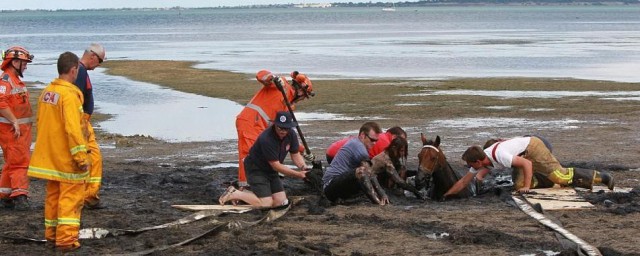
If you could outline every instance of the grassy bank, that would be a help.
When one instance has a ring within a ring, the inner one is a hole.
[[[631,91],[640,90],[640,84],[568,79],[524,78],[483,78],[434,81],[345,79],[339,80],[315,80],[311,77],[316,93],[315,97],[298,105],[298,109],[319,112],[340,113],[355,117],[378,116],[400,119],[459,117],[496,114],[488,106],[512,106],[512,111],[500,112],[500,116],[541,115],[565,115],[585,113],[595,114],[621,113],[635,110],[638,106],[633,102],[602,101],[595,98],[583,97],[578,105],[571,102],[571,97],[560,99],[521,98],[513,99],[499,99],[492,97],[461,95],[418,95],[426,89],[441,90],[467,89],[482,90],[528,90],[610,91],[615,90]],[[163,61],[109,61],[103,66],[108,69],[107,74],[125,76],[135,80],[148,82],[182,91],[213,97],[228,99],[244,105],[260,87],[252,74],[244,74],[213,70],[196,69],[192,67],[195,63],[191,62]],[[563,110],[549,113],[522,112],[522,108],[554,108]],[[596,103],[600,106],[596,109],[584,107]]]

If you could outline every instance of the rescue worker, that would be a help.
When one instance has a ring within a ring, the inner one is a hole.
[[[469,172],[459,180],[445,193],[444,197],[456,194],[468,185],[476,175],[484,176],[489,173],[490,168],[513,168],[514,189],[525,194],[532,188],[550,187],[554,184],[592,189],[594,183],[601,183],[606,185],[610,190],[614,190],[614,177],[608,173],[578,168],[567,168],[563,167],[540,138],[533,136],[528,137],[519,137],[497,142],[483,150],[480,146],[471,146],[463,153],[462,158],[470,167]],[[538,180],[533,172],[546,178]]]
[[[260,133],[270,126],[278,111],[288,111],[283,95],[278,87],[282,87],[293,110],[296,103],[307,98],[314,96],[314,94],[311,81],[305,75],[295,71],[291,73],[292,80],[290,85],[285,78],[274,76],[269,70],[261,70],[256,74],[256,78],[263,86],[243,109],[236,118],[236,125],[238,136],[238,155],[239,159],[238,178],[238,184],[242,190],[247,184],[247,180],[245,172],[244,159],[248,154],[251,147],[253,145]],[[304,155],[305,158],[311,161],[315,157],[312,155]],[[305,151],[301,144],[300,152]]]
[[[14,46],[4,52],[1,67],[3,72],[0,78],[0,145],[3,151],[4,163],[0,177],[0,202],[4,207],[19,210],[26,210],[30,209],[28,197],[29,180],[27,176],[27,168],[29,163],[31,139],[31,123],[32,111],[29,99],[29,93],[25,85],[20,79],[27,68],[28,63],[32,63],[33,57],[24,47]]]
[[[93,86],[87,71],[92,70],[99,66],[105,59],[106,53],[104,48],[101,44],[92,43],[84,52],[80,60],[80,63],[78,76],[74,84],[82,91],[84,98],[83,108],[84,112],[83,117],[87,123],[85,134],[88,138],[87,143],[91,163],[90,178],[86,186],[86,190],[85,205],[87,209],[101,209],[105,207],[101,202],[99,196],[103,168],[101,151],[97,142],[94,130],[90,122],[90,119],[94,109],[94,100],[92,90]]]
[[[79,58],[71,52],[65,52],[60,55],[57,62],[58,78],[53,80],[42,92],[38,100],[37,125],[37,135],[32,159],[29,166],[28,176],[47,180],[44,215],[45,219],[45,238],[49,244],[54,244],[59,251],[71,251],[79,248],[79,232],[83,202],[85,197],[85,185],[89,178],[90,164],[87,151],[86,139],[83,133],[83,96],[81,91],[72,83],[76,80],[79,68]]]
[[[280,174],[301,179],[305,179],[307,171],[304,160],[300,153],[299,148],[298,138],[294,129],[297,125],[289,111],[279,111],[276,115],[275,119],[271,125],[261,133],[251,148],[249,154],[244,160],[247,170],[248,180],[252,190],[236,190],[233,186],[229,186],[225,192],[219,199],[219,204],[224,205],[228,200],[234,202],[238,200],[242,201],[256,207],[275,207],[289,204],[280,178],[278,174]],[[289,152],[292,161],[300,171],[295,171],[282,163]]]

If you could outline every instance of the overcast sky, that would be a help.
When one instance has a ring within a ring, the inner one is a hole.
[[[44,9],[54,10],[55,9],[83,9],[106,8],[119,8],[164,7],[172,7],[176,6],[187,7],[207,7],[230,6],[249,5],[260,4],[315,3],[348,2],[368,2],[370,1],[346,0],[348,1],[334,0],[80,0],[21,0],[8,3],[0,4],[0,10]]]

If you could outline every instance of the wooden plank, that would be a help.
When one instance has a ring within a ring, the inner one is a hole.
[[[173,205],[171,206],[178,209],[194,211],[211,210],[215,210],[232,211],[241,212],[239,211],[245,212],[250,210],[254,208],[253,207],[246,205],[239,206],[227,205]]]
[[[614,187],[614,189],[613,191],[608,189],[608,187],[604,186],[593,186],[592,192],[596,193],[601,191],[607,193],[613,192],[616,193],[627,193],[631,192],[632,188],[622,187]]]
[[[578,195],[574,189],[569,187],[552,187],[554,188],[536,189],[532,189],[532,194],[523,194],[524,197],[529,203],[534,204],[539,203],[544,210],[559,210],[582,209],[590,209],[596,207],[588,202],[582,197]]]

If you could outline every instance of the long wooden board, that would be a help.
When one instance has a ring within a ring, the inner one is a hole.
[[[233,205],[173,205],[171,206],[178,209],[194,211],[211,210],[217,210],[241,212],[245,212],[254,209],[253,207],[246,205],[235,206]]]
[[[619,187],[615,186],[613,191],[608,189],[606,186],[602,186],[598,185],[599,186],[593,186],[592,191],[592,192],[596,193],[599,192],[612,193],[610,192],[617,193],[627,193],[631,192],[632,188],[623,187]],[[583,190],[583,189],[582,189],[578,188],[576,189]],[[584,190],[588,190],[586,189],[584,189]]]
[[[529,203],[534,204],[539,203],[544,210],[557,210],[580,209],[590,209],[596,207],[588,202],[582,197],[578,195],[574,189],[570,187],[552,187],[554,188],[534,189],[531,190],[533,193],[523,195],[524,197]]]

